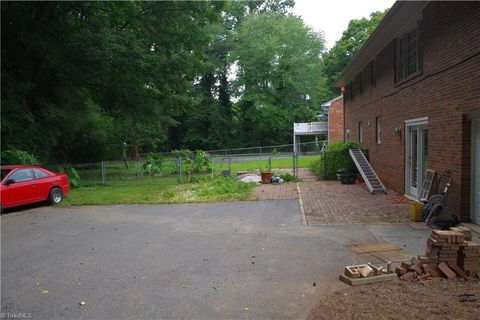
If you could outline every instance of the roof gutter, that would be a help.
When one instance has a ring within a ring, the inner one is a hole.
[[[321,107],[329,107],[331,104],[333,102],[342,98],[343,98],[343,95],[342,94],[338,96],[330,100],[329,100],[321,105]]]

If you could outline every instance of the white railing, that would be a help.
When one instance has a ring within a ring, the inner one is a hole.
[[[310,123],[294,123],[294,133],[297,134],[306,134],[323,133],[327,133],[328,131],[328,122],[312,122]]]

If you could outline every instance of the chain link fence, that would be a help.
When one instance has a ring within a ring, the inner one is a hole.
[[[318,158],[326,141],[301,143],[298,154],[293,154],[293,145],[283,145],[214,150],[205,151],[158,153],[142,154],[139,160],[128,159],[116,161],[102,161],[94,163],[78,164],[68,164],[77,171],[80,178],[78,185],[82,187],[101,185],[123,185],[127,186],[160,183],[166,179],[175,179],[180,182],[190,181],[200,177],[227,176],[245,173],[257,173],[262,170],[273,169],[279,169],[296,175],[296,170],[303,161],[305,166],[308,162]],[[58,172],[68,165],[50,165],[45,168]]]

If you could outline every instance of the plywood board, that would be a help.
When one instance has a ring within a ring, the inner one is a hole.
[[[344,246],[366,260],[372,262],[380,261],[385,263],[389,261],[396,262],[410,261],[412,256],[402,249],[390,243],[382,242],[377,242],[375,243],[351,244]]]
[[[402,249],[392,244],[384,242],[376,242],[374,243],[357,244],[353,244],[345,245],[345,247],[346,247],[353,252],[359,254],[364,253],[368,253],[384,251],[400,250]]]
[[[353,279],[346,276],[342,274],[339,275],[339,279],[343,282],[345,283],[353,286],[367,284],[391,281],[399,277],[394,273],[390,273],[392,274],[386,274],[377,276],[373,276],[366,278],[361,278]]]
[[[409,254],[405,251],[400,249],[400,250],[387,251],[370,253],[373,255],[373,256],[384,262],[392,261],[393,262],[401,262],[410,261],[412,257],[413,256]]]

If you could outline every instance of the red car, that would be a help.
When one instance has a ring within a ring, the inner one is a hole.
[[[54,205],[60,203],[65,195],[68,195],[70,189],[67,175],[54,173],[38,166],[24,165],[16,165],[12,166],[1,166],[0,201],[0,210],[17,206],[48,200],[50,204]]]

